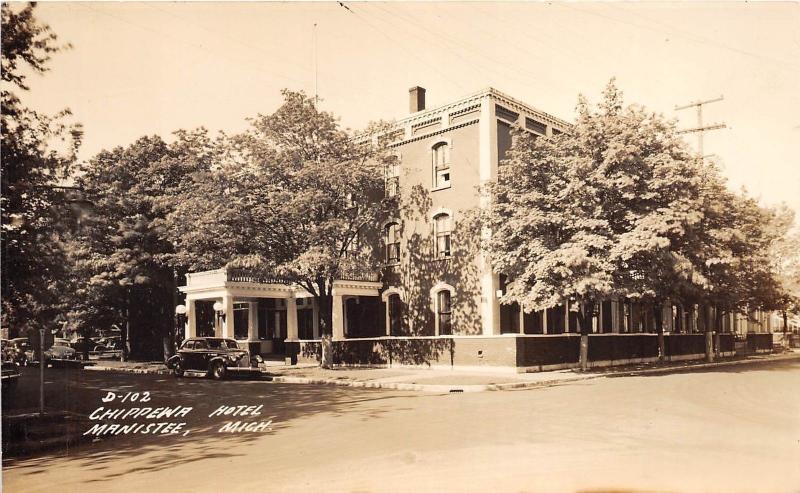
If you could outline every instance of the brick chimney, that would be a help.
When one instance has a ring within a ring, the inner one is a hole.
[[[425,89],[418,86],[416,86],[409,89],[410,112],[413,113],[424,110],[425,108]]]

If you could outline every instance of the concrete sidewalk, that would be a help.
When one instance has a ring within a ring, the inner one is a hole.
[[[635,376],[649,374],[661,374],[785,360],[800,359],[800,350],[787,353],[730,358],[711,363],[697,361],[656,363],[595,369],[585,372],[570,370],[530,373],[505,373],[452,370],[404,368],[338,368],[327,370],[312,364],[290,366],[286,365],[269,365],[261,375],[264,380],[279,383],[304,384],[326,384],[362,388],[374,388],[434,392],[476,392],[530,388],[555,385],[605,377]],[[90,371],[119,371],[132,373],[168,375],[172,373],[160,362],[129,362],[109,361],[99,365],[85,367]]]

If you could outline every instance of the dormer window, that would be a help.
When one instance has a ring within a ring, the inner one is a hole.
[[[432,147],[432,160],[434,176],[434,189],[446,188],[450,186],[450,146],[445,142],[439,142]]]

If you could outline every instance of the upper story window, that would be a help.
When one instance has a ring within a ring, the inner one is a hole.
[[[391,222],[386,225],[384,231],[385,255],[385,260],[387,264],[394,264],[399,263],[400,255],[399,226],[398,222]]]
[[[399,157],[393,156],[388,162],[386,166],[385,177],[385,197],[393,197],[399,195],[399,186],[400,164]]]
[[[438,142],[432,149],[432,160],[434,175],[434,189],[450,187],[450,146],[445,142]]]
[[[437,259],[449,258],[451,255],[451,235],[452,227],[450,214],[442,213],[434,217],[435,251],[435,255]]]
[[[350,239],[345,248],[344,255],[346,257],[350,257],[350,258],[358,256],[360,249],[360,233],[356,232]]]

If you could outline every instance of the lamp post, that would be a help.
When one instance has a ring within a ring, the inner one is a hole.
[[[182,341],[184,337],[182,329],[183,329],[186,323],[187,319],[187,308],[184,304],[180,304],[175,307],[176,322],[175,343],[176,346],[179,346],[179,339]]]
[[[223,304],[219,301],[216,301],[213,306],[213,311],[214,309],[217,319],[217,324],[215,324],[215,327],[219,327],[219,333],[222,333],[222,324],[225,323],[226,317]]]

